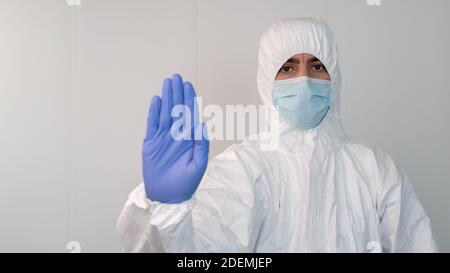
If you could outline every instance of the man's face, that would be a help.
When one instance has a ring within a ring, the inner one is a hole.
[[[303,76],[307,76],[313,78],[327,80],[331,80],[331,79],[325,67],[319,59],[312,55],[305,53],[295,55],[285,62],[278,72],[276,76],[275,80],[281,80],[299,77]]]

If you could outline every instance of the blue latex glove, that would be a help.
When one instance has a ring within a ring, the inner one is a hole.
[[[166,79],[163,83],[162,98],[156,96],[152,99],[148,116],[147,125],[147,132],[144,140],[142,153],[143,167],[143,175],[147,197],[153,201],[158,201],[164,203],[179,203],[184,201],[190,199],[196,190],[203,176],[207,166],[209,149],[209,141],[204,137],[200,140],[194,140],[194,128],[206,131],[205,124],[197,124],[198,117],[194,116],[194,104],[196,104],[196,99],[194,89],[191,83],[187,82],[183,83],[183,80],[180,75],[174,74],[172,79]],[[170,117],[173,106],[183,104],[189,107],[191,113],[191,117],[177,117],[180,118],[190,118],[192,133],[190,140],[177,140],[172,137],[171,132],[171,125],[178,119]]]

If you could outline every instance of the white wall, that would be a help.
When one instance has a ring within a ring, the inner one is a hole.
[[[140,147],[145,128],[146,113],[150,98],[160,92],[162,80],[177,71],[193,83],[204,104],[248,104],[260,102],[256,87],[256,60],[259,37],[272,22],[288,17],[319,16],[327,20],[338,36],[341,66],[343,73],[343,119],[348,133],[382,148],[394,156],[409,176],[425,208],[431,217],[435,233],[442,251],[450,251],[450,218],[448,214],[450,186],[446,182],[450,176],[449,111],[450,93],[445,91],[449,59],[450,35],[446,28],[450,23],[446,14],[450,9],[448,0],[384,0],[382,7],[369,7],[364,0],[265,0],[171,0],[83,0],[80,7],[68,7],[64,0],[0,0],[0,220],[0,251],[66,251],[66,243],[71,240],[80,241],[83,252],[120,251],[120,244],[116,234],[115,222],[129,191],[141,181]],[[214,141],[211,154],[217,154],[232,142]]]
[[[38,5],[37,1],[2,1],[0,3],[0,223],[0,251],[63,251],[68,238],[69,222],[68,190],[69,168],[69,95],[68,90],[69,76],[66,64],[66,6],[60,1],[42,1]]]

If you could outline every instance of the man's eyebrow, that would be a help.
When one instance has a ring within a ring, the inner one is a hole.
[[[297,59],[295,58],[291,58],[287,60],[286,63],[296,63],[297,64],[301,62]]]
[[[317,57],[313,57],[315,58],[311,58],[310,60],[307,61],[310,63],[317,62],[321,62]]]
[[[285,62],[288,63],[295,63],[297,64],[301,62],[296,58],[295,59],[294,57],[289,59]],[[316,57],[314,57],[310,59],[309,58],[308,63],[318,62],[322,62]]]

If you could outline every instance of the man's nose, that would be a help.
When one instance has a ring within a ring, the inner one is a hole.
[[[303,63],[299,65],[297,75],[295,76],[299,77],[303,76],[307,76],[309,77],[310,75],[310,71],[307,69],[306,65],[304,65]]]

